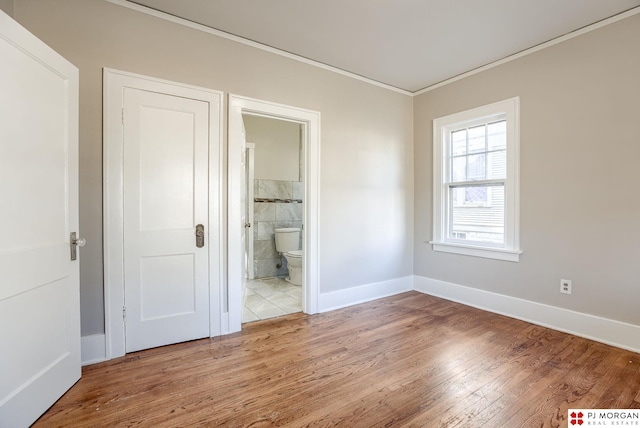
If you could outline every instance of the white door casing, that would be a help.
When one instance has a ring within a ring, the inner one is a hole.
[[[125,87],[123,120],[124,138],[124,237],[125,329],[126,351],[130,352],[209,336],[208,244],[205,233],[197,247],[196,226],[208,231],[208,152],[209,102]]]
[[[319,193],[320,171],[320,112],[229,94],[228,127],[228,237],[228,328],[227,333],[241,330],[244,272],[243,209],[241,196],[244,192],[242,187],[244,170],[243,165],[245,143],[243,129],[243,114],[255,115],[294,122],[302,125],[302,132],[304,160],[303,263],[303,312],[313,314],[318,312],[319,279]]]
[[[18,427],[30,425],[80,378],[80,339],[79,260],[70,261],[70,233],[78,231],[78,69],[71,64],[6,15],[0,11],[0,114],[0,250],[0,390],[0,427]]]
[[[209,268],[208,280],[209,310],[208,336],[218,336],[222,329],[222,292],[221,285],[224,272],[222,260],[224,240],[221,211],[222,131],[222,94],[217,91],[111,69],[104,69],[104,176],[105,302],[106,358],[111,359],[126,353],[125,324],[123,318],[123,308],[125,304],[125,235],[125,164],[129,159],[124,162],[125,150],[123,128],[124,95],[133,89],[186,99],[206,103],[208,111],[208,173],[207,180],[208,190],[207,219],[203,222],[194,220],[193,224],[201,223],[205,226],[205,247],[197,250],[206,251]],[[177,271],[186,272],[189,261],[188,251],[170,249],[166,254],[182,254],[172,260]],[[162,255],[149,253],[152,257],[144,257],[141,270],[143,275],[154,265],[161,265]],[[193,229],[182,237],[186,245],[195,247],[195,235]],[[148,314],[148,318],[162,319],[161,312],[167,309],[161,305]],[[153,229],[158,229],[158,222],[164,221],[152,214],[144,218],[150,221]],[[153,296],[163,302],[171,298],[171,292],[163,293]],[[167,114],[149,110],[150,116]],[[128,306],[127,320],[132,315]],[[161,234],[152,239],[163,240]],[[177,207],[179,217],[185,218]],[[182,306],[187,305],[187,300],[182,300]],[[152,208],[154,202],[149,202],[148,208]],[[146,173],[153,173],[153,166]]]

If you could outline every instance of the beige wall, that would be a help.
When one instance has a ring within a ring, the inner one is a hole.
[[[301,181],[300,172],[300,125],[293,122],[268,118],[258,116],[244,115],[244,121],[247,141],[255,144],[254,159],[254,179],[262,179],[288,181]]]
[[[637,172],[640,168],[640,43],[640,14],[516,60],[415,97],[414,102],[415,146],[415,274],[639,325],[640,282],[638,269],[640,250],[640,190]],[[524,252],[519,263],[515,263],[434,252],[426,242],[432,238],[432,119],[515,96],[520,96],[521,120],[521,246]],[[569,296],[558,293],[560,278],[573,279],[573,294]]]
[[[0,0],[0,10],[4,11],[7,15],[12,16],[13,16],[14,5],[14,1],[12,0]]]
[[[640,151],[637,134],[640,115],[639,54],[640,14],[413,98],[165,21],[100,0],[22,0],[14,5],[14,18],[80,68],[80,233],[89,240],[81,255],[82,335],[103,333],[102,194],[102,67],[109,67],[320,111],[322,115],[320,246],[320,288],[323,293],[415,274],[623,321],[640,324],[637,247],[640,240],[640,198],[635,177]],[[431,119],[514,96],[521,98],[521,241],[524,252],[520,264],[434,252],[426,242],[431,238]],[[570,297],[559,293],[559,278],[573,279],[573,293]]]
[[[82,335],[104,332],[102,240],[102,67],[108,67],[319,111],[322,115],[320,244],[320,292],[327,292],[404,276],[412,274],[412,202],[413,192],[412,101],[410,97],[276,55],[156,18],[101,0],[22,0],[15,5],[15,17],[24,26],[80,68],[80,232],[88,241],[81,254],[81,289]]]

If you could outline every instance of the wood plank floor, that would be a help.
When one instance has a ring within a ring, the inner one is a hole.
[[[85,367],[82,379],[36,422],[35,427],[114,427],[207,426],[254,427],[286,426],[300,427],[566,427],[567,408],[640,408],[640,354],[634,353],[415,292],[410,292],[315,316],[297,314],[243,325],[243,332],[219,338],[201,340],[134,353],[112,361]]]

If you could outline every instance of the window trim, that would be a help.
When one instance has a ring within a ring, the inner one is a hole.
[[[435,119],[433,121],[433,240],[429,242],[436,251],[517,262],[521,253],[519,238],[520,231],[519,216],[520,197],[519,184],[520,145],[519,96],[509,99]],[[504,245],[499,247],[492,244],[483,245],[481,242],[465,243],[446,239],[449,222],[447,215],[447,200],[446,189],[448,189],[444,175],[447,171],[446,144],[445,135],[457,127],[470,126],[475,123],[487,122],[500,115],[506,119],[507,141],[506,179],[504,181],[505,200]]]

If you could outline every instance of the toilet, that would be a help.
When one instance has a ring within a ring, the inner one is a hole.
[[[286,279],[289,283],[296,285],[302,285],[302,265],[303,251],[299,249],[300,235],[301,228],[277,228],[274,230],[275,234],[275,241],[276,251],[286,257],[289,275]]]

